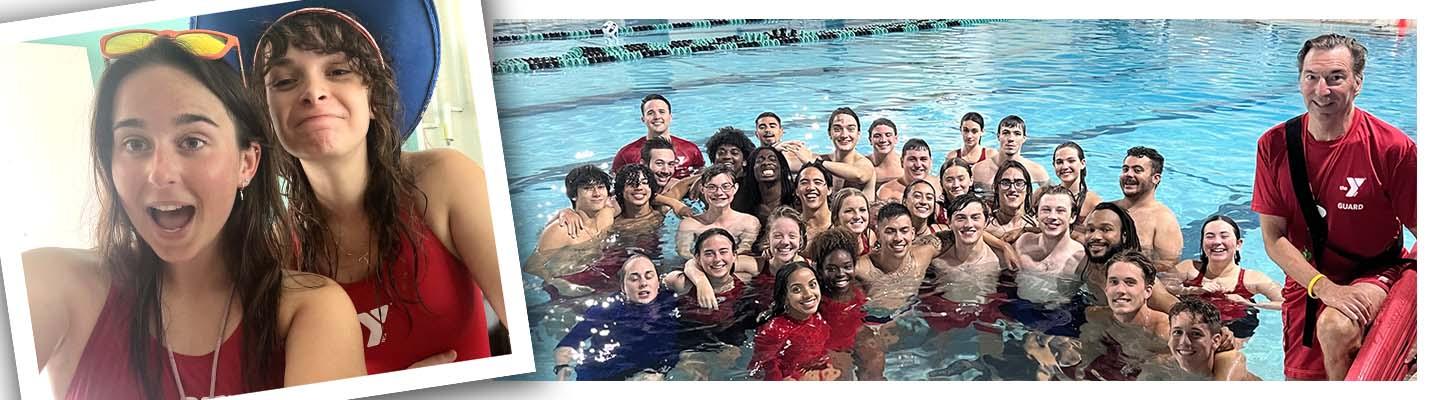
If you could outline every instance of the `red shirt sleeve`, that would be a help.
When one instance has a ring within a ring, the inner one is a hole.
[[[775,317],[764,324],[756,334],[754,340],[754,350],[749,367],[750,375],[754,377],[758,377],[768,381],[778,381],[784,379],[784,374],[781,370],[780,352],[785,340],[783,332],[785,330],[777,325],[783,317]]]
[[[1397,213],[1397,217],[1402,224],[1407,227],[1417,227],[1417,145],[1412,141],[1406,140],[1396,146],[1394,152],[1395,156],[1390,163],[1391,167],[1386,182],[1386,190],[1393,210]]]
[[[1285,160],[1286,155],[1284,147],[1276,144],[1283,145],[1284,124],[1272,128],[1262,135],[1257,144],[1254,180],[1251,209],[1257,213],[1275,216],[1288,217],[1291,213],[1290,208],[1283,197],[1282,185],[1288,185],[1288,182],[1279,182],[1281,176],[1280,169],[1286,167]]]

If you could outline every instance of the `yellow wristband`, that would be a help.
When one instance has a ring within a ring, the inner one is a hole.
[[[1306,287],[1307,291],[1307,295],[1311,298],[1317,298],[1317,297],[1313,290],[1314,286],[1321,278],[1325,278],[1325,275],[1317,273],[1309,282]]]

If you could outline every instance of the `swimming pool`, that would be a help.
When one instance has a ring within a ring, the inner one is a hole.
[[[832,149],[822,125],[830,110],[843,105],[854,108],[865,126],[878,116],[895,120],[902,138],[921,137],[931,144],[937,169],[945,151],[961,146],[956,121],[967,111],[981,112],[988,122],[984,145],[995,147],[994,122],[1011,113],[1024,117],[1030,137],[1022,154],[1047,166],[1051,150],[1063,141],[1077,141],[1087,150],[1090,187],[1108,201],[1118,198],[1119,165],[1126,149],[1137,144],[1157,148],[1168,160],[1156,197],[1176,212],[1186,239],[1184,258],[1198,254],[1199,221],[1218,212],[1235,218],[1244,230],[1243,266],[1283,280],[1283,273],[1266,257],[1250,203],[1256,138],[1266,129],[1304,110],[1296,86],[1295,54],[1305,39],[1331,31],[1358,37],[1369,49],[1364,90],[1356,104],[1412,135],[1416,134],[1416,37],[1371,33],[1368,27],[1300,22],[1103,20],[1081,21],[993,21],[966,27],[612,63],[532,73],[497,74],[494,79],[520,255],[532,253],[539,232],[557,209],[569,206],[563,188],[563,174],[581,163],[608,164],[615,150],[645,133],[638,118],[639,100],[648,93],[663,93],[673,103],[672,133],[700,144],[720,127],[731,125],[750,132],[756,115],[769,110],[783,117],[787,139],[803,139],[818,153]],[[1251,370],[1266,380],[1283,380],[1279,312],[1262,311],[1260,328],[1245,349]],[[765,30],[783,26],[806,30],[874,22],[809,20],[621,37],[621,43],[730,35],[742,30]],[[573,46],[603,43],[603,38],[496,45],[494,59],[559,54]],[[553,379],[550,369],[556,337],[534,336],[538,372],[522,379]],[[598,27],[605,21],[547,21],[544,29],[565,30]],[[526,276],[527,302],[535,305],[548,299],[533,276]],[[522,30],[523,21],[496,21],[496,34]],[[890,366],[911,365],[914,352],[892,352]],[[661,238],[672,238],[676,220],[671,217]],[[900,373],[892,378],[924,378]]]

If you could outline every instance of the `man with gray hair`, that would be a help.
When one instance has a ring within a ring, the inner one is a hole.
[[[1351,37],[1330,33],[1306,41],[1298,55],[1299,86],[1307,112],[1268,130],[1259,138],[1252,209],[1259,213],[1262,236],[1268,256],[1285,272],[1283,323],[1285,376],[1291,379],[1344,379],[1369,327],[1401,271],[1415,266],[1414,261],[1401,259],[1404,228],[1416,234],[1417,146],[1405,133],[1353,104],[1363,86],[1366,48]]]

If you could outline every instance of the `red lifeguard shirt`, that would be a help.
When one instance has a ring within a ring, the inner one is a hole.
[[[672,179],[683,179],[704,168],[704,155],[694,143],[674,135],[670,135],[670,141],[674,147],[678,165]],[[641,151],[647,139],[645,135],[622,147],[616,154],[611,163],[611,175],[615,175],[624,166],[643,162]]]
[[[1417,226],[1417,148],[1415,142],[1398,129],[1363,110],[1355,108],[1350,129],[1337,141],[1319,142],[1308,134],[1303,135],[1309,179],[1316,202],[1324,208],[1330,246],[1367,257],[1377,255],[1393,244],[1402,233],[1403,226]],[[1270,129],[1259,138],[1252,208],[1257,213],[1287,218],[1286,237],[1300,249],[1310,248],[1310,241],[1305,220],[1294,194],[1286,149],[1284,123]],[[1324,257],[1325,265],[1316,266],[1319,271],[1343,283],[1360,271],[1344,258],[1333,254]],[[1308,127],[1308,114],[1302,118],[1302,127]]]

